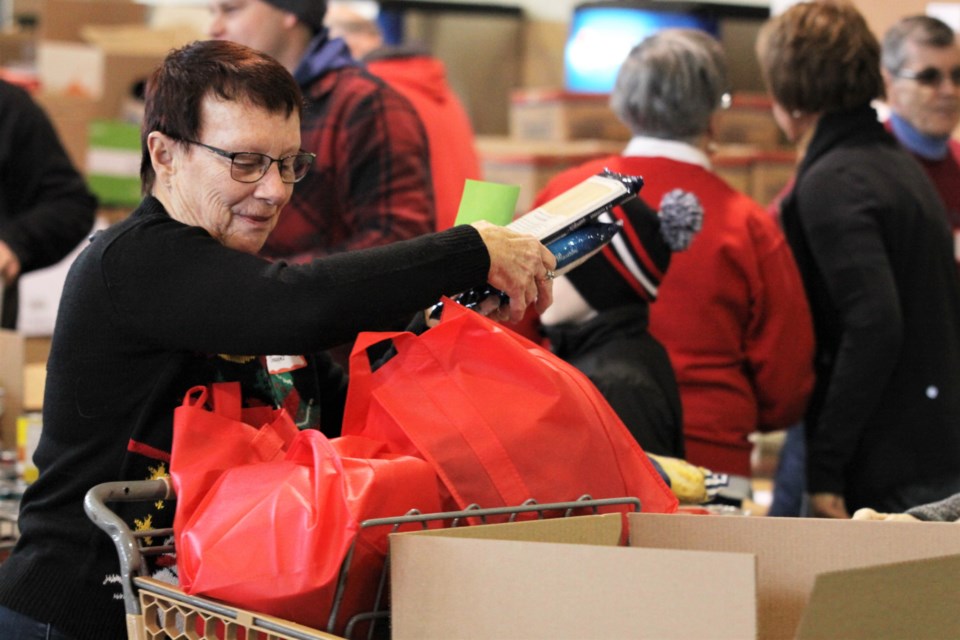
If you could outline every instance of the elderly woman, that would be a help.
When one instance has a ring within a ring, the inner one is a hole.
[[[620,245],[554,283],[556,303],[542,318],[555,349],[575,363],[586,363],[600,390],[615,371],[608,363],[623,361],[621,368],[662,370],[646,384],[641,398],[624,393],[610,402],[636,433],[655,419],[661,435],[642,433],[640,442],[648,452],[678,455],[676,449],[664,451],[663,446],[685,445],[686,460],[718,472],[750,476],[751,433],[784,428],[799,419],[812,385],[812,329],[800,279],[788,246],[774,220],[753,200],[732,188],[713,172],[708,154],[713,126],[728,87],[725,57],[718,42],[705,32],[672,28],[648,37],[632,50],[619,72],[611,100],[612,108],[635,135],[621,155],[605,158],[565,172],[552,180],[536,200],[543,202],[603,168],[644,177],[643,200],[655,209],[665,193],[678,188],[694,193],[704,208],[703,226],[686,251],[673,254],[663,284],[665,258],[635,240],[650,234],[634,211],[613,212],[626,224]],[[670,359],[664,365],[652,348],[641,349],[647,323],[646,300],[658,299],[649,308],[649,331],[666,349]],[[670,361],[675,370],[683,416],[670,404]],[[598,362],[594,355],[602,348],[611,355]],[[648,398],[657,393],[663,398],[654,406]]]
[[[812,2],[795,5],[763,27],[757,45],[762,71],[774,104],[773,113],[786,135],[805,149],[793,191],[782,201],[782,223],[804,280],[816,328],[816,384],[805,424],[808,434],[807,486],[813,515],[842,518],[863,507],[894,513],[960,492],[960,303],[960,286],[953,261],[952,239],[943,204],[922,169],[880,125],[870,101],[883,95],[879,45],[863,17],[847,2]]]
[[[132,217],[97,235],[74,264],[65,289],[50,356],[42,438],[34,457],[41,475],[25,494],[20,517],[21,539],[0,570],[0,638],[125,638],[117,559],[109,540],[86,519],[82,505],[84,493],[103,481],[143,479],[164,474],[170,453],[172,411],[192,384],[242,377],[245,365],[256,368],[264,401],[272,401],[270,373],[256,354],[315,354],[363,328],[374,328],[432,305],[439,297],[488,282],[511,295],[510,314],[517,320],[534,299],[541,309],[551,301],[551,285],[545,274],[556,265],[553,256],[537,241],[494,226],[466,226],[377,249],[346,254],[297,266],[268,262],[256,256],[312,158],[300,150],[299,118],[302,99],[293,77],[271,58],[237,44],[210,41],[192,44],[169,54],[149,83],[142,139],[144,200]],[[289,357],[281,368],[292,376],[304,419],[331,434],[338,432],[346,384],[341,372],[323,356]],[[156,522],[164,513],[124,514]]]

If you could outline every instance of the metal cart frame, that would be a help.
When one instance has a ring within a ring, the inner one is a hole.
[[[173,545],[145,545],[145,538],[163,539],[172,535],[172,528],[133,531],[106,503],[164,500],[176,498],[167,478],[153,480],[103,483],[90,488],[83,504],[88,517],[112,538],[119,557],[128,640],[160,640],[165,638],[191,640],[233,640],[240,637],[249,640],[305,640],[334,639],[340,637],[274,617],[247,611],[205,597],[187,595],[177,587],[148,577],[145,557],[174,552]],[[494,519],[510,522],[523,515],[543,519],[548,512],[567,517],[585,512],[598,513],[601,507],[624,507],[640,512],[642,503],[635,497],[595,499],[585,495],[573,501],[541,504],[532,499],[519,506],[488,508],[470,504],[465,510],[424,514],[414,509],[402,516],[367,520],[360,523],[360,528],[379,527],[390,528],[384,535],[412,527],[429,528],[430,524],[452,527],[473,523],[485,524]],[[368,638],[374,638],[378,623],[388,622],[390,613],[386,603],[390,560],[388,551],[377,587],[373,611],[353,615],[345,626],[344,637],[352,639],[360,624],[367,624]],[[342,601],[349,582],[349,572],[356,540],[341,565],[327,629],[336,629]]]

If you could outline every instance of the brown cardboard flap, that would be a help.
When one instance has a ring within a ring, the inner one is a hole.
[[[960,637],[960,555],[821,574],[817,577],[809,603],[802,618],[797,638],[804,640],[843,638],[847,640],[899,640],[904,638],[937,640]]]
[[[586,544],[616,546],[622,537],[622,515],[613,513],[596,516],[580,516],[568,518],[554,518],[519,522],[456,527],[413,532],[421,536],[440,536],[454,538],[474,538],[483,539]],[[395,534],[400,537],[405,534]]]
[[[794,637],[817,576],[823,573],[960,553],[960,536],[956,527],[942,523],[895,523],[872,521],[722,516],[686,516],[646,514],[629,514],[630,545],[641,547],[753,553],[757,558],[758,622],[760,639],[785,639]]]

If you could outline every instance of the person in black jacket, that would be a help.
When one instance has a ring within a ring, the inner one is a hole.
[[[92,228],[97,201],[89,191],[84,180],[71,163],[47,115],[22,88],[0,80],[0,282],[3,286],[1,327],[15,329],[18,312],[18,279],[21,274],[54,264],[69,254]]]
[[[514,321],[535,301],[540,310],[550,303],[554,257],[537,239],[481,222],[381,247],[342,254],[299,265],[268,261],[256,255],[313,158],[300,149],[301,94],[293,78],[275,59],[238,44],[205,40],[170,53],[148,84],[142,135],[144,200],[131,217],[97,234],[71,267],[62,298],[49,359],[41,438],[34,457],[40,476],[25,492],[18,522],[22,533],[10,557],[0,565],[0,638],[42,637],[105,640],[126,638],[117,556],[109,538],[83,514],[84,494],[97,483],[165,477],[170,461],[173,413],[191,386],[224,380],[241,382],[245,401],[287,406],[304,422],[298,426],[339,434],[347,378],[322,351],[350,335],[414,316],[439,299],[487,283],[508,293]],[[126,521],[162,526],[173,518],[173,506],[162,501],[119,510]]]
[[[793,190],[782,202],[782,223],[800,269],[811,305],[817,342],[815,369],[817,380],[805,422],[808,434],[807,485],[813,515],[842,518],[862,507],[895,513],[960,492],[960,281],[953,260],[953,243],[943,204],[923,170],[881,125],[870,101],[883,96],[879,44],[856,8],[845,2],[820,1],[795,5],[763,27],[757,44],[761,68],[774,104],[774,115],[787,136],[805,148]]]

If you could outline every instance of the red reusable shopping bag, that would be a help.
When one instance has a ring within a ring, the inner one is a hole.
[[[629,496],[640,498],[643,512],[675,512],[677,500],[615,412],[584,374],[552,353],[479,314],[446,299],[441,323],[418,336],[408,333],[364,333],[357,338],[350,362],[351,375],[343,431],[387,442],[393,451],[426,457],[441,478],[454,503],[444,508],[489,507],[519,505],[531,498],[540,503],[570,501],[588,493],[594,499]],[[390,337],[398,354],[373,372],[365,349]]]
[[[341,565],[355,541],[346,590],[334,633],[351,615],[371,609],[387,548],[386,531],[360,528],[359,523],[368,518],[399,516],[416,507],[426,511],[440,510],[437,475],[423,459],[386,452],[384,444],[360,437],[328,439],[318,430],[298,431],[284,410],[256,411],[266,422],[258,428],[247,422],[252,414],[240,411],[238,385],[213,385],[214,411],[205,409],[206,388],[193,388],[175,413],[171,475],[178,500],[174,529],[180,583],[185,592],[213,597],[254,612],[267,614],[326,630]]]

